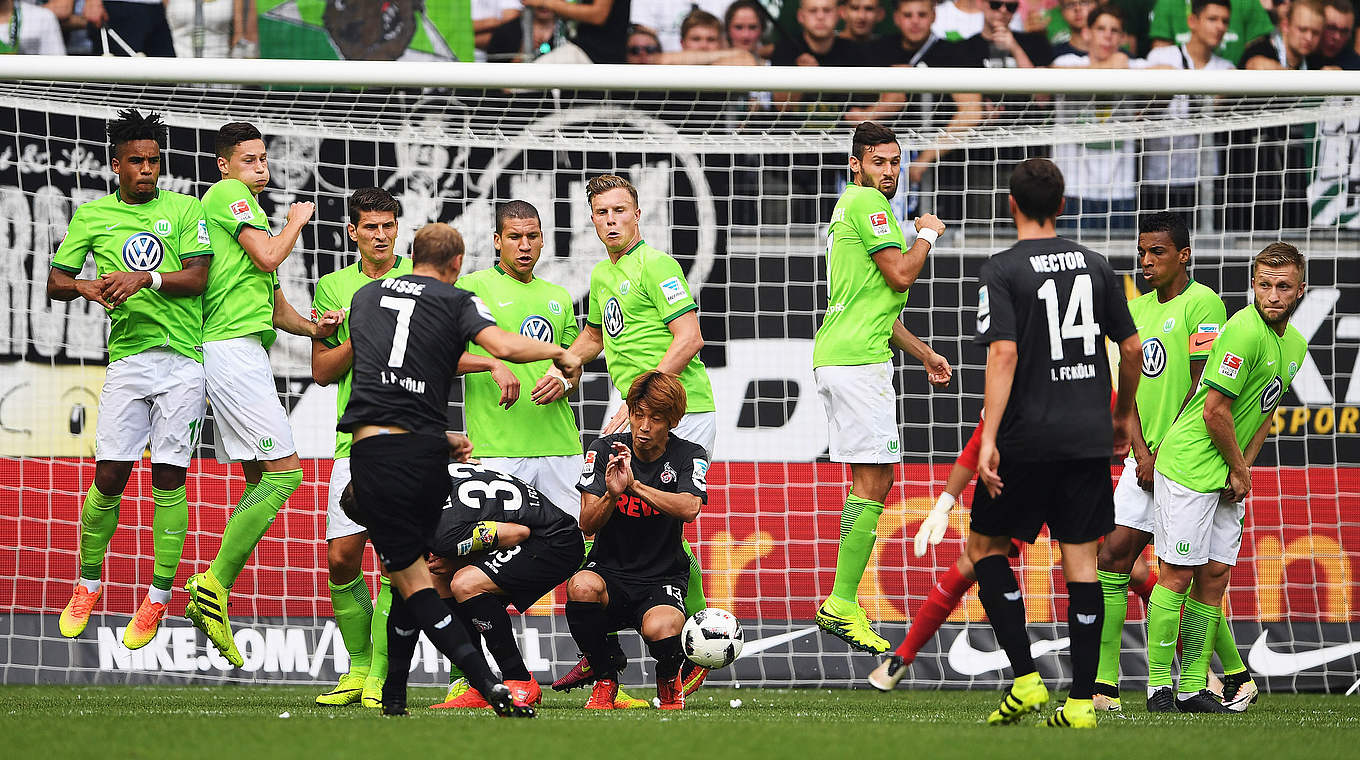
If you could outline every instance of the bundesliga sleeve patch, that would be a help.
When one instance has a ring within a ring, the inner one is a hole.
[[[200,244],[205,245],[210,245],[210,240],[206,220],[199,220],[197,224],[197,239]]]
[[[585,453],[580,483],[581,486],[590,486],[593,482],[595,478],[595,471],[596,451],[590,450]]]
[[[874,234],[880,236],[888,234],[890,229],[888,216],[886,212],[876,212],[869,215],[868,219]]]
[[[1243,362],[1242,358],[1228,351],[1224,357],[1218,371],[1221,376],[1231,379],[1236,379]]]
[[[235,219],[243,222],[252,220],[254,215],[247,200],[241,199],[230,204],[229,209]]]
[[[672,277],[659,283],[659,287],[667,303],[672,305],[682,300],[687,297],[687,293],[679,277]]]
[[[491,322],[495,322],[495,319],[489,309],[479,296],[473,295],[471,298],[480,316]]]
[[[693,461],[693,469],[692,476],[694,484],[697,488],[706,491],[706,475],[709,468],[709,462],[701,458],[695,458]]]

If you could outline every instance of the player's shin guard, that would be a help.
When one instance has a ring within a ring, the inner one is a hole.
[[[368,672],[371,666],[372,644],[371,635],[373,615],[373,602],[362,570],[352,581],[338,586],[327,580],[334,612],[334,619],[350,658],[350,672]]]
[[[1099,645],[1099,661],[1095,678],[1097,682],[1111,686],[1119,686],[1119,659],[1123,631],[1127,617],[1128,597],[1130,578],[1128,574],[1105,571],[1098,571],[1097,575],[1103,602],[1104,614]]]
[[[489,593],[482,593],[458,604],[460,614],[471,627],[479,631],[485,639],[487,648],[500,668],[503,679],[509,681],[528,681],[530,676],[514,638],[512,624],[504,601]]]
[[[224,530],[220,549],[210,568],[213,575],[223,586],[231,587],[286,500],[301,485],[302,469],[284,471],[262,473],[260,481],[244,495],[233,511]]]
[[[657,663],[656,674],[659,681],[672,681],[679,673],[684,661],[684,657],[681,646],[680,636],[676,635],[655,641],[646,642],[649,652]]]
[[[1149,596],[1148,617],[1148,666],[1149,670],[1148,687],[1150,693],[1156,689],[1172,685],[1172,667],[1180,634],[1182,608],[1186,600],[1185,592],[1176,592],[1159,584]]]
[[[1226,618],[1226,611],[1220,608],[1220,617],[1217,625],[1216,634],[1213,640],[1213,650],[1218,656],[1223,668],[1224,676],[1240,673],[1246,671],[1246,666],[1237,647],[1230,625]]]
[[[1207,688],[1207,676],[1218,626],[1222,613],[1220,608],[1202,603],[1192,598],[1185,599],[1180,630],[1183,647],[1183,664],[1178,691],[1181,697],[1187,697]]]
[[[564,607],[571,635],[591,665],[597,679],[617,680],[617,671],[613,651],[619,644],[609,642],[607,617],[603,606],[597,602],[568,601]]]
[[[473,645],[460,623],[456,621],[445,603],[431,587],[420,590],[403,600],[404,605],[435,647],[461,669],[474,687],[485,696],[490,694],[491,687],[501,683],[493,675],[480,650]],[[396,659],[389,654],[389,681],[391,677],[391,669],[396,663]]]
[[[117,526],[122,494],[106,495],[101,492],[92,484],[87,493],[81,512],[81,529],[79,551],[81,568],[80,573],[81,578],[90,581],[100,581],[105,553]]]
[[[1071,644],[1071,660],[1073,671],[1073,679],[1068,699],[1091,700],[1097,671],[1097,664],[1101,651],[1103,607],[1101,584],[1094,582],[1067,582],[1069,600],[1068,621]]]
[[[990,555],[977,561],[974,565],[979,587],[978,594],[996,635],[998,642],[1007,654],[1016,678],[1034,672],[1035,668],[1030,651],[1030,643],[1025,629],[1026,621],[1024,602],[1018,583],[1005,555]]]
[[[830,600],[833,604],[831,611],[840,614],[846,605],[858,605],[857,590],[872,553],[876,538],[876,526],[885,506],[881,503],[858,497],[851,492],[844,503],[840,526],[840,538],[834,582]]]
[[[976,582],[963,576],[958,570],[957,565],[951,565],[945,575],[932,589],[913,620],[904,640],[897,648],[895,652],[906,664],[910,664],[919,651],[938,631],[942,624],[957,607],[966,592]]]
[[[155,510],[153,520],[154,567],[152,586],[168,595],[172,588],[182,554],[188,523],[188,508],[185,486],[172,490],[152,489]]]
[[[695,553],[688,540],[682,540],[682,545],[689,561],[689,578],[684,602],[686,615],[692,615],[708,606],[703,586],[702,569]]]

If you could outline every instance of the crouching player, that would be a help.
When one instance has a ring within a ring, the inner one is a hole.
[[[599,437],[587,452],[578,488],[582,493],[580,530],[596,536],[588,563],[568,581],[567,619],[572,635],[597,675],[586,709],[614,709],[618,688],[617,672],[623,664],[611,655],[608,633],[626,628],[638,630],[656,661],[657,689],[661,709],[683,709],[685,699],[680,671],[684,660],[679,637],[686,618],[684,596],[689,576],[689,561],[683,546],[682,525],[696,519],[706,499],[707,456],[701,446],[669,434],[687,410],[685,390],[675,375],[654,370],[643,373],[631,385],[626,400],[631,431]]]
[[[475,643],[480,636],[499,667],[505,683],[519,701],[536,706],[542,700],[541,688],[526,667],[516,643],[506,605],[511,603],[522,613],[572,575],[584,560],[584,542],[574,517],[550,501],[536,489],[517,478],[473,464],[450,463],[452,494],[441,516],[430,563],[437,589],[464,625]],[[473,687],[435,708],[492,708],[485,698]]]

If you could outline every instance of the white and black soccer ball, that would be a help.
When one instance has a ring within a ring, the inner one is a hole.
[[[708,669],[718,669],[731,664],[741,653],[744,642],[743,630],[738,620],[728,611],[717,608],[709,608],[697,612],[686,621],[681,634],[681,642],[684,655],[695,664]]]

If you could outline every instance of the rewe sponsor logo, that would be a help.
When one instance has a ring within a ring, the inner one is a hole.
[[[1010,666],[1010,662],[1004,650],[998,649],[983,652],[973,647],[969,639],[968,631],[966,627],[957,634],[950,647],[947,661],[950,668],[963,675],[974,676],[1001,670]],[[1031,643],[1030,649],[1032,657],[1037,658],[1043,655],[1063,650],[1069,646],[1070,638],[1065,637],[1056,639],[1042,639]]]
[[[1282,676],[1291,675],[1338,660],[1360,654],[1360,642],[1321,647],[1317,649],[1285,653],[1271,649],[1268,645],[1269,631],[1263,630],[1250,649],[1247,662],[1254,673],[1264,676]],[[1341,669],[1350,672],[1350,668]]]

